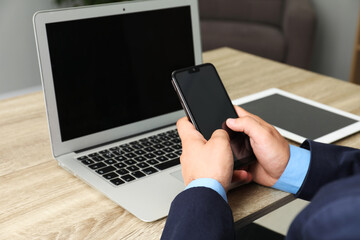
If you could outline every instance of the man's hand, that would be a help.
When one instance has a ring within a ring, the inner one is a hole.
[[[290,155],[289,143],[285,140],[275,128],[258,117],[237,106],[235,106],[239,118],[235,119],[228,119],[226,122],[227,126],[234,131],[243,132],[249,136],[251,145],[258,161],[249,167],[248,172],[255,182],[267,186],[271,186],[275,184],[286,168]],[[234,178],[242,180],[247,175],[243,173],[240,177],[235,171]]]
[[[185,117],[178,120],[177,124],[178,132],[182,142],[182,154],[180,158],[182,169],[183,178],[186,186],[192,181],[199,178],[212,178],[216,180],[224,187],[225,191],[228,190],[232,179],[233,171],[233,156],[230,145],[229,137],[226,131],[220,130],[215,131],[210,139],[206,141],[200,132],[197,131],[192,123]],[[247,175],[246,171],[239,171],[240,179],[242,181],[247,178],[241,174]]]

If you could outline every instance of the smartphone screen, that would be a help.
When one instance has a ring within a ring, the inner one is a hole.
[[[226,127],[225,121],[229,118],[239,118],[215,68],[212,64],[204,64],[192,67],[175,71],[172,73],[174,87],[177,92],[184,109],[191,121],[199,132],[203,135],[206,140],[210,139],[211,136],[216,129],[223,129],[228,132],[235,162],[235,168],[239,168],[254,161],[255,157],[250,144],[249,138],[245,133],[235,132]]]

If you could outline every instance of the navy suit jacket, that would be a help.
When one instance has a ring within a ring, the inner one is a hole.
[[[360,239],[360,150],[332,145],[318,143],[306,140],[301,147],[311,150],[311,158],[308,173],[296,197],[312,201],[309,205],[297,216],[291,225],[286,238],[287,240],[314,239],[318,240],[324,239],[328,240],[337,239],[341,240],[354,239]],[[218,193],[211,189],[203,187],[195,187],[182,192],[173,201],[161,239],[235,239],[235,234],[232,213],[230,207]]]

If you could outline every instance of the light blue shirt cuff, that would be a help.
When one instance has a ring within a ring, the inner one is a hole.
[[[221,184],[216,180],[211,178],[200,178],[195,180],[194,180],[189,184],[188,185],[185,190],[195,187],[206,187],[214,190],[215,191],[228,203],[227,198],[225,190]]]
[[[272,187],[280,190],[295,194],[297,193],[302,185],[305,178],[307,174],[310,163],[310,158],[311,156],[310,151],[302,148],[290,145],[290,157],[286,168],[283,173],[278,180]]]

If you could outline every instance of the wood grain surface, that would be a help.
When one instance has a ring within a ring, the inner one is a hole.
[[[35,93],[0,101],[0,239],[159,239],[166,220],[164,219],[151,223],[142,222],[104,196],[58,166],[51,153],[49,135],[42,92]],[[360,116],[360,86],[285,65],[227,48],[223,48],[204,53],[204,62],[210,62],[215,65],[231,98],[233,99],[274,87],[356,114]],[[244,225],[292,200],[293,195],[254,184],[249,184],[231,191],[228,195],[230,205],[233,210],[235,220]],[[360,134],[357,133],[336,143],[342,145],[360,148]]]

